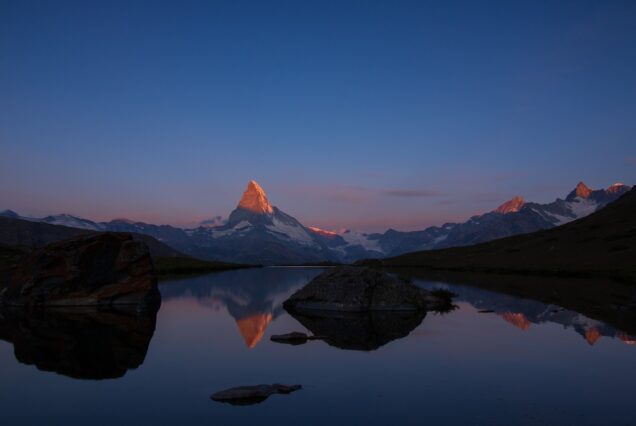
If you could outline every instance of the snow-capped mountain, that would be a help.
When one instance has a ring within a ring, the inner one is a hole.
[[[524,198],[517,196],[507,201],[500,205],[494,212],[503,214],[517,212],[522,208],[525,203]]]
[[[102,224],[94,222],[90,220],[80,218],[66,214],[51,215],[43,218],[33,218],[21,216],[17,213],[11,210],[6,210],[1,212],[0,211],[0,216],[16,219],[20,219],[35,222],[41,222],[74,228],[98,231],[102,231],[106,230],[105,226]]]
[[[20,215],[14,211],[8,209],[1,212],[0,211],[0,216],[15,219],[19,219],[20,217]]]
[[[448,223],[418,231],[404,232],[390,229],[383,233],[361,233],[350,230],[336,232],[315,227],[308,227],[271,204],[263,188],[256,181],[250,181],[236,208],[225,221],[219,216],[193,229],[183,229],[168,225],[156,225],[120,219],[99,223],[65,214],[56,215],[38,219],[21,217],[10,209],[0,213],[3,216],[97,231],[131,232],[149,235],[183,253],[202,258],[247,263],[270,264],[296,264],[331,261],[350,262],[364,258],[377,258],[402,254],[413,251],[475,244],[499,238],[551,228],[588,215],[620,197],[629,190],[629,186],[617,183],[606,189],[592,190],[581,182],[566,197],[547,204],[527,202],[522,197],[515,197],[490,212],[472,217],[464,223]]]
[[[230,215],[225,225],[214,227],[201,227],[186,231],[195,245],[209,254],[225,260],[237,262],[272,264],[319,262],[338,259],[335,255],[312,233],[296,219],[271,205],[264,190],[257,182],[252,180],[248,184],[246,189],[236,208]]]
[[[448,223],[441,226],[433,226],[420,231],[403,232],[390,229],[384,233],[362,234],[354,234],[347,238],[346,234],[327,236],[329,231],[321,230],[315,234],[324,240],[329,247],[339,253],[341,261],[347,262],[366,257],[376,257],[393,256],[413,251],[469,245],[509,236],[533,232],[554,227],[586,216],[615,200],[632,188],[619,182],[604,190],[592,190],[581,181],[577,186],[565,199],[558,199],[551,203],[545,204],[526,202],[520,197],[516,197],[504,203],[491,212],[475,216],[462,223]]]
[[[60,214],[56,215],[51,215],[41,219],[39,221],[55,225],[60,225],[75,228],[98,231],[102,231],[106,230],[105,225],[98,223],[85,219],[79,218],[71,215],[65,214]]]

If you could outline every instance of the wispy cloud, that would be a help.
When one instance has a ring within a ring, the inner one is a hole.
[[[373,191],[366,187],[336,184],[330,185],[324,185],[306,184],[304,185],[281,187],[280,190],[285,192],[292,197],[296,198],[301,197],[308,197],[319,198],[324,200],[328,200],[339,203],[349,203],[358,204],[367,202],[373,196]]]
[[[311,185],[293,186],[284,188],[289,195],[296,196],[302,195],[304,196],[311,195],[315,197],[319,197],[323,199],[341,203],[350,203],[357,204],[369,202],[380,197],[422,198],[444,196],[446,194],[436,190],[428,189],[412,189],[372,187],[368,186],[361,186],[335,184],[331,185]]]
[[[382,191],[382,195],[394,197],[418,198],[421,197],[434,197],[444,195],[443,193],[433,190],[423,190],[401,189],[390,189]]]
[[[636,157],[627,157],[626,160],[627,164],[634,166],[636,166]]]

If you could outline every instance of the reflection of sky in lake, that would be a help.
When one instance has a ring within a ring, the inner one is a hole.
[[[302,424],[568,424],[630,424],[629,413],[616,407],[630,407],[636,376],[634,348],[619,339],[602,337],[592,347],[580,335],[586,321],[558,308],[475,289],[456,289],[459,309],[447,315],[428,314],[408,337],[391,341],[373,352],[341,350],[318,340],[297,347],[269,342],[269,335],[305,329],[279,307],[285,297],[317,274],[320,270],[295,268],[267,268],[228,272],[161,283],[163,303],[157,317],[157,326],[143,364],[118,379],[98,381],[74,379],[16,362],[12,343],[0,342],[0,397],[6,424],[96,424],[167,423],[224,424],[273,423],[292,419]],[[209,401],[210,393],[233,386],[274,382],[303,384],[304,389],[288,396],[274,396],[261,404],[244,408]],[[241,320],[260,317],[267,319],[250,329],[241,326]],[[604,325],[595,323],[601,335],[614,336]],[[530,324],[507,317],[507,313],[522,315]],[[480,314],[478,309],[493,309],[496,313]]]

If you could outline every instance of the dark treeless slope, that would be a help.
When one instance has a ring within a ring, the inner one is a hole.
[[[25,253],[48,244],[71,238],[97,232],[44,223],[4,217],[0,217],[0,269],[13,266],[21,251]],[[170,247],[151,236],[137,233],[130,233],[135,241],[140,241],[146,244],[153,259],[158,275],[189,273],[198,273],[217,270],[232,269],[245,266],[229,263],[199,260],[188,256]]]
[[[636,187],[619,199],[600,210],[582,219],[554,228],[529,234],[506,238],[472,246],[438,250],[415,252],[378,261],[362,261],[366,263],[392,267],[414,267],[447,270],[519,273],[549,275],[592,276],[606,276],[636,282]]]

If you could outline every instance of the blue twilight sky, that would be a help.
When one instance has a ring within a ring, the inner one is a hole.
[[[99,220],[122,217],[159,223],[188,224],[216,215],[226,216],[235,206],[249,178],[261,182],[272,202],[307,225],[365,230],[416,229],[490,210],[515,194],[540,203],[562,197],[581,180],[596,189],[619,181],[636,182],[636,1],[469,1],[463,2],[279,1],[0,1],[0,209],[10,208],[28,216],[64,212]]]

